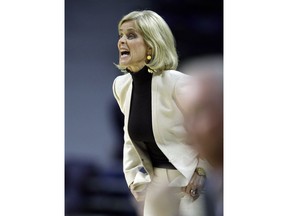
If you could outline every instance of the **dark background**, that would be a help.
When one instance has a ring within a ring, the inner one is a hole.
[[[153,10],[165,19],[175,36],[180,61],[179,66],[188,59],[209,55],[223,54],[223,2],[218,0],[108,0],[65,0],[65,7],[65,169],[65,201],[67,214],[80,214],[91,213],[98,215],[120,215],[121,208],[123,215],[134,215],[132,207],[127,204],[128,192],[121,171],[122,161],[121,163],[123,141],[122,134],[122,118],[112,93],[112,83],[115,77],[121,74],[112,62],[118,63],[118,56],[117,43],[118,37],[117,26],[120,19],[130,11],[148,9]],[[118,207],[114,208],[105,205],[118,197],[118,199],[112,201]],[[116,186],[109,191],[104,190],[112,184]],[[107,185],[110,180],[111,184]]]

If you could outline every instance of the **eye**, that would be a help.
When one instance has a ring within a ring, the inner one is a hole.
[[[127,35],[127,39],[131,40],[132,39],[136,38],[136,35],[134,33],[130,33]]]
[[[119,39],[122,38],[123,34],[121,33],[118,35]]]

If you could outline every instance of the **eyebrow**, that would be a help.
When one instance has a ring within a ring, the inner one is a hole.
[[[126,29],[127,31],[131,30],[136,31],[136,29],[132,27],[130,27]],[[120,28],[119,31],[123,31],[124,30]]]

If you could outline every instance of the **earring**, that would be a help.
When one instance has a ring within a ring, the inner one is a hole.
[[[147,60],[151,60],[152,57],[149,55],[145,58],[147,58]]]

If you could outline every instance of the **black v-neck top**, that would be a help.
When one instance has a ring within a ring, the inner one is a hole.
[[[148,68],[145,66],[138,72],[130,72],[133,80],[133,85],[131,98],[129,119],[128,122],[128,132],[130,137],[132,141],[139,142],[143,142],[146,144],[147,148],[153,167],[165,168],[170,169],[175,169],[175,167],[170,163],[168,159],[159,148],[156,143],[155,140],[152,127],[152,105],[151,88],[151,83],[153,74],[148,72]]]

